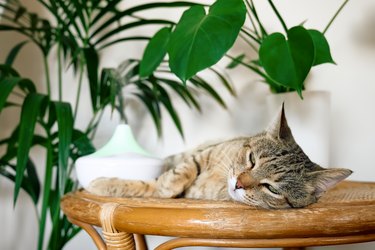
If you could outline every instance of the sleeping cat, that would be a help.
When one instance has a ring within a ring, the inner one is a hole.
[[[284,105],[274,122],[263,132],[251,137],[242,137],[213,144],[201,146],[191,151],[172,156],[165,159],[165,172],[155,180],[146,182],[125,180],[114,178],[99,178],[90,183],[87,191],[100,195],[122,197],[149,197],[172,198],[179,197],[199,199],[226,200],[233,200],[250,205],[271,209],[290,208],[300,208],[316,202],[325,191],[350,175],[352,171],[348,169],[338,168],[325,169],[312,162],[295,142],[285,116]]]

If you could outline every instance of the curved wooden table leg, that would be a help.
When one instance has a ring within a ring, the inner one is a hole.
[[[68,218],[70,222],[82,228],[87,232],[94,242],[98,250],[106,250],[107,248],[105,243],[99,234],[94,228],[92,225],[86,223],[70,218]]]
[[[136,249],[139,250],[148,250],[147,244],[145,238],[145,236],[140,234],[134,234],[134,237],[136,245]]]
[[[113,220],[113,216],[114,212],[119,205],[120,204],[114,203],[106,203],[101,206],[100,218],[102,229],[103,237],[105,240],[108,250],[114,249],[119,250],[123,249],[126,250],[135,250],[135,243],[134,238],[132,233],[123,232],[119,232],[114,226]]]

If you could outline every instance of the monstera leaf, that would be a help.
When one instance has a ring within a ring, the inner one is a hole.
[[[232,46],[236,39],[245,19],[246,12],[246,8],[242,0],[217,0],[210,8],[207,14],[203,6],[194,6],[184,12],[175,29],[171,35],[168,46],[169,64],[172,71],[184,82],[200,71],[217,63]]]
[[[150,76],[159,65],[165,56],[167,52],[167,48],[171,32],[171,28],[167,27],[164,27],[157,32],[152,38],[145,49],[144,54],[142,60],[140,64],[140,71],[139,73],[141,77],[146,77]]]
[[[328,42],[324,36],[324,34],[317,30],[314,30],[310,29],[308,31],[313,41],[315,49],[315,57],[314,61],[313,66],[319,65],[325,63],[335,63],[331,56],[330,49]]]
[[[303,88],[303,83],[313,64],[315,55],[314,43],[308,31],[300,25],[287,30],[288,41],[282,33],[274,33],[264,39],[259,51],[260,62],[267,74],[276,82],[285,87],[295,89],[300,95]]]
[[[297,26],[287,30],[287,39],[282,33],[274,33],[265,38],[260,47],[259,52],[259,57],[261,65],[269,77],[276,83],[284,87],[296,90],[301,97],[301,91],[303,90],[304,82],[310,70],[313,66],[325,63],[334,63],[332,58],[327,40],[322,33],[316,30],[307,30],[301,26]]]

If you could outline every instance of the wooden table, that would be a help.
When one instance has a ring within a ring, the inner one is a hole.
[[[157,235],[178,237],[157,247],[158,250],[172,249],[184,246],[214,246],[260,248],[266,247],[301,248],[309,246],[320,246],[375,241],[375,183],[351,182],[347,181],[340,184],[323,196],[319,202],[303,209],[272,210],[265,210],[233,202],[227,202],[181,199],[129,198],[116,198],[95,196],[85,191],[77,191],[66,195],[62,198],[61,205],[62,209],[71,222],[85,229],[92,238],[99,249],[147,249],[143,235]],[[104,241],[92,226],[102,227]]]

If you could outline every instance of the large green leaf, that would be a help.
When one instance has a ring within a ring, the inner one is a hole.
[[[313,64],[315,53],[314,45],[311,36],[307,30],[300,26],[296,26],[288,30],[288,40],[280,33],[274,33],[265,38],[262,43],[259,52],[259,56],[260,62],[266,72],[270,78],[282,86],[296,90],[300,95],[303,88],[303,83]]]
[[[208,15],[202,6],[195,6],[185,11],[171,36],[168,47],[169,63],[171,70],[184,82],[198,72],[218,62],[222,57],[232,46],[244,22],[246,13],[246,8],[242,0],[218,0],[210,7]]]
[[[313,41],[315,49],[315,56],[313,66],[325,63],[335,63],[331,55],[330,48],[328,42],[325,37],[324,34],[317,30],[314,30],[310,29],[308,31]]]
[[[68,175],[67,171],[68,167],[68,162],[70,154],[70,147],[72,138],[73,124],[73,113],[71,107],[69,103],[61,102],[53,102],[56,110],[57,121],[58,127],[58,136],[59,140],[58,147],[58,166],[59,186],[60,196],[63,196],[65,189],[66,182]]]
[[[14,204],[16,202],[20,189],[29,155],[29,152],[31,147],[34,134],[34,129],[36,124],[37,118],[39,115],[41,107],[43,103],[47,98],[47,96],[35,93],[31,93],[26,97],[22,107],[20,122],[20,125],[18,141],[17,161],[16,170],[16,177],[14,193]]]
[[[167,27],[164,27],[157,32],[150,41],[147,46],[144,52],[142,60],[140,64],[140,72],[139,72],[141,77],[147,77],[152,74],[157,67],[158,67],[165,56],[167,52],[167,47],[170,37],[171,32],[171,28]]]

